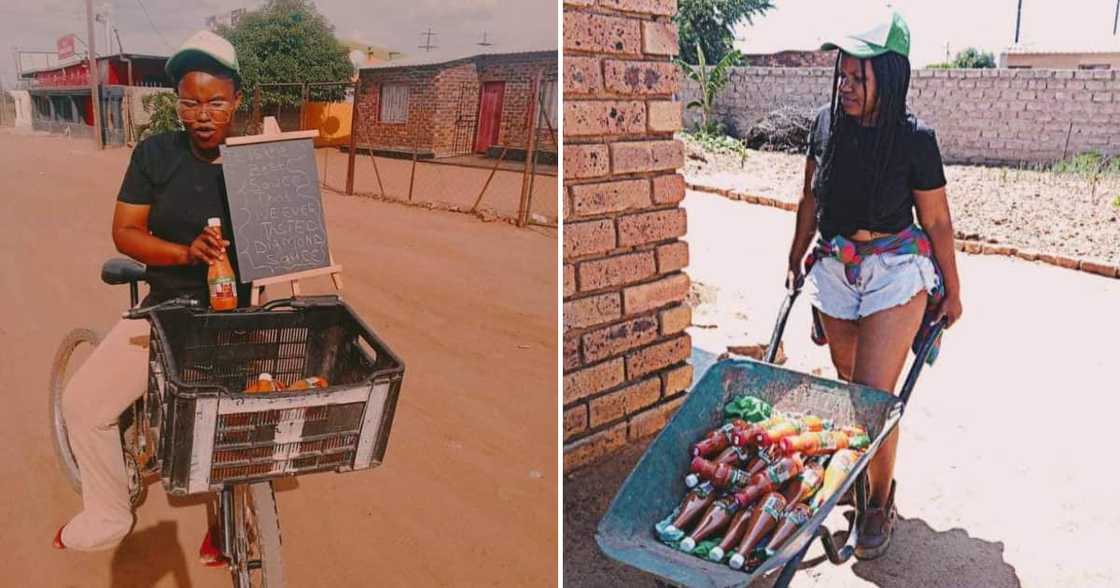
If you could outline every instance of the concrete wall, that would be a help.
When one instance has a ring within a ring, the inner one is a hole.
[[[1079,152],[1094,150],[1110,155],[1120,153],[1120,71],[990,69],[986,70],[915,70],[912,77],[909,104],[911,110],[935,129],[946,162],[999,164],[1048,163]],[[743,134],[766,113],[783,105],[809,109],[828,103],[832,71],[825,68],[797,69],[736,67],[730,82],[716,101],[716,114]],[[686,102],[699,96],[697,87],[688,79],[680,97]],[[698,115],[690,111],[686,116],[686,124],[693,125]]]
[[[684,195],[684,180],[676,171],[683,165],[683,145],[672,136],[681,126],[681,103],[672,99],[680,84],[680,69],[669,60],[677,50],[677,29],[670,19],[676,11],[676,0],[566,0],[564,8],[564,265],[563,350],[564,471],[584,465],[626,444],[657,432],[683,401],[692,379],[690,336],[684,331],[691,321],[691,309],[684,301],[689,289],[687,243],[679,240],[686,232],[686,213],[679,205]]]

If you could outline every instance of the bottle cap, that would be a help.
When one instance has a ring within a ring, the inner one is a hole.
[[[745,558],[740,554],[736,553],[732,555],[728,563],[730,567],[737,570],[742,568],[742,567],[745,562]]]
[[[696,547],[696,543],[694,539],[690,537],[686,537],[680,542],[679,546],[680,550],[684,552],[690,552]]]
[[[221,227],[221,219],[217,217],[212,217],[207,220],[207,225],[211,227]]]
[[[259,380],[268,381],[273,381],[273,377],[268,373],[261,373],[258,378]]]
[[[712,561],[718,562],[722,560],[724,555],[723,549],[718,546],[715,546],[709,551],[708,558]]]
[[[691,488],[695,487],[700,482],[699,477],[695,474],[688,474],[685,478],[685,483],[686,487]]]

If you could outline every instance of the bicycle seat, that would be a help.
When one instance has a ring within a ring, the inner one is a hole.
[[[125,258],[114,258],[105,262],[102,267],[101,274],[101,278],[106,284],[113,285],[117,285],[142,281],[146,279],[146,266],[134,260]]]

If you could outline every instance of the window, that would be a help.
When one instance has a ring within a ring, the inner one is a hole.
[[[409,97],[409,86],[396,84],[395,85],[385,84],[381,86],[380,99],[380,122],[387,123],[402,123],[406,122],[408,117]]]
[[[1110,64],[1093,64],[1079,64],[1078,68],[1082,70],[1107,70],[1111,69]]]
[[[556,80],[546,80],[542,82],[541,91],[541,97],[544,119],[542,125],[545,119],[552,130],[557,130],[557,113],[558,107],[557,84]]]

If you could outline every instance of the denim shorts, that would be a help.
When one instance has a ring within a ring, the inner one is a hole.
[[[807,290],[812,304],[824,314],[838,319],[853,320],[868,316],[880,311],[907,303],[920,291],[932,292],[938,285],[938,276],[931,260],[925,256],[914,254],[887,254],[867,255],[861,263],[859,281],[854,285],[849,283],[845,275],[844,265],[835,258],[827,257],[816,262],[806,277]]]

